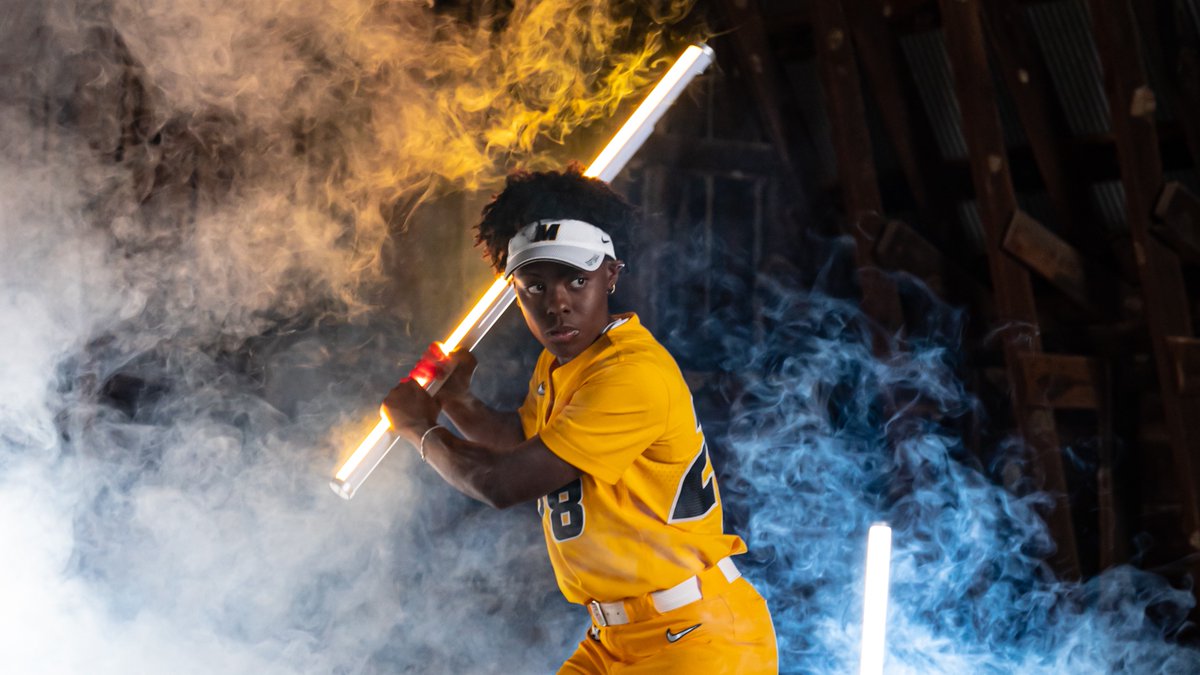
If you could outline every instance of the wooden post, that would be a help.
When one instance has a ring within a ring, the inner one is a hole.
[[[982,3],[986,19],[987,35],[992,45],[998,71],[1013,99],[1023,127],[1065,238],[1072,242],[1095,238],[1080,235],[1078,223],[1090,220],[1086,213],[1088,201],[1085,184],[1068,178],[1063,139],[1069,136],[1066,123],[1056,97],[1048,70],[1041,55],[1031,23],[1020,0],[989,0]]]
[[[816,0],[813,9],[815,40],[827,108],[829,113],[848,228],[856,244],[856,261],[864,311],[888,330],[899,329],[903,321],[898,294],[894,283],[880,271],[873,249],[883,230],[882,205],[857,67],[848,24],[840,0]],[[883,335],[876,334],[874,347],[877,354],[887,353],[888,347]]]
[[[767,136],[778,153],[784,180],[801,210],[807,211],[809,207],[804,183],[801,178],[783,110],[783,99],[778,87],[783,78],[780,67],[771,52],[765,22],[755,3],[748,0],[722,0],[724,11],[732,28],[731,33],[735,46],[736,56],[762,120]]]
[[[1178,182],[1170,182],[1164,189],[1155,208],[1155,216],[1162,222],[1153,226],[1153,231],[1164,240],[1179,254],[1187,257],[1191,263],[1200,263],[1200,200]]]
[[[1058,436],[1052,410],[1031,404],[1023,395],[1023,387],[1016,386],[1022,375],[1021,356],[1041,352],[1041,339],[1029,272],[1003,250],[1003,238],[1017,207],[985,48],[979,0],[939,0],[943,21],[943,31],[952,70],[956,95],[963,118],[963,130],[968,148],[999,319],[1003,324],[1001,334],[1008,378],[1014,385],[1012,392],[1014,412],[1019,428],[1034,451],[1035,467],[1054,500],[1053,509],[1047,515],[1049,528],[1059,547],[1052,561],[1056,570],[1066,577],[1077,578],[1081,572]]]
[[[1177,0],[1140,0],[1133,5],[1147,49],[1146,54],[1162,77],[1160,94],[1174,112],[1195,165],[1200,165],[1200,68],[1199,37],[1193,28],[1194,24],[1185,3]]]
[[[1155,97],[1147,82],[1134,15],[1127,0],[1090,0],[1095,40],[1101,60],[1126,199],[1127,218],[1134,245],[1135,261],[1141,283],[1145,311],[1175,469],[1179,480],[1183,531],[1193,549],[1200,549],[1200,461],[1196,460],[1200,443],[1200,398],[1182,395],[1177,384],[1177,360],[1170,343],[1171,338],[1192,338],[1192,325],[1179,257],[1152,234],[1151,216],[1163,186],[1162,164],[1154,118]],[[1200,566],[1193,564],[1193,574],[1200,572]]]
[[[958,243],[958,233],[949,229],[954,219],[953,206],[941,185],[945,168],[938,152],[933,130],[922,108],[911,70],[903,65],[903,53],[896,38],[884,19],[897,10],[891,0],[844,0],[845,13],[853,32],[854,46],[872,93],[878,105],[886,112],[881,118],[915,201],[922,221],[920,230],[932,236],[938,246],[953,247]]]

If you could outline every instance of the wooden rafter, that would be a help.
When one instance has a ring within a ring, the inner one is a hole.
[[[1132,9],[1127,0],[1090,0],[1093,28],[1102,65],[1125,194],[1127,218],[1133,240],[1145,311],[1175,471],[1179,484],[1185,538],[1194,546],[1200,535],[1200,460],[1196,453],[1200,446],[1200,397],[1186,395],[1177,384],[1181,356],[1175,345],[1192,340],[1192,325],[1179,256],[1152,234],[1151,216],[1163,187],[1163,172],[1154,117],[1154,94],[1149,86]]]
[[[883,210],[858,70],[848,23],[840,0],[815,0],[813,15],[817,53],[831,126],[848,228],[856,244],[856,258],[864,312],[890,330],[899,329],[902,323],[902,313],[895,284],[881,272],[874,250],[885,223],[882,217]],[[887,351],[881,336],[875,343],[877,353]]]
[[[1029,273],[1003,250],[1003,238],[1017,206],[986,52],[979,0],[940,0],[944,33],[972,169],[999,321],[1004,322],[1001,334],[1009,382],[1023,382],[1021,360],[1042,351],[1038,320]],[[1037,471],[1055,500],[1047,521],[1059,547],[1052,562],[1061,575],[1079,577],[1080,565],[1058,435],[1052,410],[1031,403],[1024,387],[1014,386],[1012,392],[1014,413],[1021,432],[1034,451]]]
[[[956,243],[946,228],[953,221],[952,206],[941,186],[945,166],[932,148],[937,148],[933,130],[923,112],[911,70],[901,66],[904,60],[897,38],[884,20],[888,0],[845,0],[844,5],[853,33],[855,48],[875,101],[887,112],[882,119],[926,231],[943,246],[951,246]]]
[[[1161,96],[1174,111],[1191,154],[1193,166],[1200,166],[1200,35],[1197,35],[1185,4],[1176,0],[1164,2],[1142,0],[1133,5],[1141,34],[1145,37],[1146,55],[1162,77]]]
[[[784,81],[783,72],[771,50],[765,22],[756,3],[746,0],[722,0],[721,4],[729,21],[737,59],[762,120],[766,134],[779,156],[783,179],[793,197],[799,199],[807,192],[795,150],[796,146],[784,113],[785,108],[781,86]],[[808,204],[798,205],[806,211]]]
[[[1057,217],[1062,226],[1061,232],[1069,242],[1081,241],[1080,224],[1090,219],[1084,210],[1088,202],[1084,184],[1070,180],[1063,139],[1068,136],[1067,125],[1056,97],[1048,69],[1038,48],[1031,24],[1019,0],[990,0],[983,5],[987,31],[998,70],[1016,105],[1017,111]]]

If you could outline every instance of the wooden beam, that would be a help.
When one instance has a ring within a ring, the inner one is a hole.
[[[1184,2],[1174,1],[1142,0],[1133,4],[1149,61],[1161,76],[1161,97],[1174,112],[1181,126],[1195,166],[1200,166],[1200,71],[1197,67],[1197,51],[1200,46],[1200,36],[1196,35],[1192,18]]]
[[[905,66],[904,56],[895,33],[885,20],[889,0],[844,0],[846,15],[851,26],[855,50],[860,60],[872,95],[883,113],[881,118],[926,231],[942,246],[957,248],[960,229],[950,229],[955,221],[954,207],[951,198],[942,188],[942,179],[946,169],[938,151],[933,129],[923,108],[911,69]]]
[[[940,0],[945,40],[971,164],[997,310],[1006,367],[1011,383],[1021,380],[1021,356],[1041,352],[1041,338],[1029,272],[1003,250],[1003,238],[1018,207],[1009,171],[1001,124],[985,48],[980,0]],[[1047,515],[1048,525],[1059,547],[1051,563],[1064,577],[1077,578],[1081,571],[1059,439],[1052,411],[1026,400],[1019,385],[1012,388],[1014,417],[1026,440],[1034,450],[1035,469],[1054,499],[1052,510]]]
[[[1155,207],[1155,216],[1162,222],[1153,226],[1153,231],[1172,246],[1181,256],[1186,256],[1192,263],[1200,263],[1200,198],[1190,192],[1180,182],[1171,182],[1166,185]]]
[[[1024,395],[1030,405],[1054,409],[1098,410],[1104,401],[1105,365],[1102,360],[1079,356],[1057,355],[1027,352],[1021,354],[1019,360],[1022,376],[1018,383],[1025,389]]]
[[[1168,337],[1167,341],[1174,363],[1176,389],[1181,396],[1192,397],[1200,396],[1200,340],[1188,337]]]
[[[1003,249],[1019,260],[1082,308],[1098,317],[1113,313],[1106,308],[1118,290],[1112,280],[1112,275],[1096,274],[1082,254],[1023,211],[1018,210],[1013,216],[1003,240]]]
[[[1141,283],[1147,323],[1176,474],[1179,480],[1184,540],[1194,547],[1200,539],[1200,463],[1194,452],[1200,447],[1200,398],[1181,397],[1176,384],[1176,363],[1168,339],[1192,337],[1190,310],[1178,256],[1151,234],[1151,215],[1163,185],[1162,166],[1154,117],[1154,94],[1148,85],[1135,19],[1128,0],[1089,0],[1096,44],[1104,72],[1105,86],[1122,173],[1128,221],[1134,245],[1136,265]],[[1194,565],[1194,571],[1200,574],[1200,565]]]
[[[784,112],[785,106],[781,86],[785,81],[784,75],[771,49],[765,22],[756,2],[752,0],[720,0],[730,26],[737,59],[769,140],[778,152],[782,175],[793,200],[797,200],[801,211],[808,211],[810,206],[806,197],[807,191],[796,156],[796,141],[792,138]]]
[[[837,160],[837,165],[849,233],[855,241],[859,283],[864,311],[879,323],[891,330],[901,329],[903,318],[897,289],[887,275],[861,271],[879,267],[874,248],[883,228],[882,206],[859,75],[847,20],[840,0],[814,0],[813,14],[818,60]],[[886,353],[888,349],[884,336],[879,336],[874,345],[876,353]]]
[[[1110,135],[1067,138],[1065,144],[1067,168],[1073,182],[1087,184],[1117,180],[1122,177],[1116,149]],[[1013,182],[1019,192],[1041,190],[1044,185],[1034,154],[1029,147],[1010,147],[1008,151],[1010,170]],[[1163,124],[1159,130],[1160,153],[1165,171],[1189,170],[1192,166],[1191,159],[1178,126],[1173,124]],[[969,159],[951,159],[945,161],[946,169],[940,175],[938,189],[949,193],[950,198],[960,198],[971,193],[969,177],[963,178],[969,171]],[[1079,246],[1085,242],[1072,242]]]
[[[1080,240],[1079,223],[1089,220],[1083,210],[1089,202],[1085,183],[1070,180],[1063,139],[1071,136],[1049,73],[1023,4],[1018,0],[989,0],[983,3],[987,31],[997,68],[1015,104],[1020,119],[1065,238],[1069,241]]]
[[[946,273],[948,262],[939,249],[906,223],[898,220],[892,220],[887,222],[876,245],[876,256],[885,268],[905,271],[924,281],[939,297],[946,298],[950,286]]]
[[[985,316],[992,316],[992,301],[983,285],[947,257],[935,246],[909,225],[900,220],[891,220],[886,223],[877,243],[875,255],[884,268],[904,271],[922,280],[935,294],[944,299],[969,303]]]
[[[881,116],[915,200],[922,211],[928,211],[929,205],[928,190],[926,182],[930,175],[922,171],[920,156],[914,146],[913,115],[920,116],[919,102],[906,97],[901,82],[902,74],[908,70],[896,68],[899,46],[883,21],[881,0],[845,0],[846,16],[851,27],[855,50],[860,58],[874,97],[884,112]]]

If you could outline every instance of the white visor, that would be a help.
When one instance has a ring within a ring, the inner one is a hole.
[[[611,238],[606,232],[587,222],[569,219],[544,219],[528,224],[511,239],[508,245],[508,254],[504,277],[509,278],[517,268],[532,262],[548,260],[562,263],[587,271],[593,271],[599,268],[606,256],[616,258]]]

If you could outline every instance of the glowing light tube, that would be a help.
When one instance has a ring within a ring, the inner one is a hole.
[[[432,395],[437,393],[452,369],[447,366],[448,355],[461,345],[472,350],[506,310],[515,296],[506,281],[501,277],[494,282],[444,342],[433,343],[407,376],[417,382]],[[345,499],[350,499],[397,442],[399,438],[391,429],[391,425],[381,405],[379,422],[336,472],[330,484],[335,493]]]
[[[876,523],[870,527],[868,537],[860,669],[860,675],[882,675],[885,652],[885,634],[890,572],[892,532],[888,524]]]
[[[713,51],[706,45],[693,45],[688,47],[586,170],[585,175],[609,182],[616,176],[649,136],[658,121],[696,75],[704,71],[713,60]]]
[[[586,176],[595,177],[608,182],[615,178],[653,131],[655,125],[694,77],[704,71],[713,61],[713,51],[707,45],[694,45],[688,47],[584,172]],[[431,394],[435,394],[451,371],[446,365],[447,356],[461,345],[472,351],[515,299],[515,290],[501,277],[496,279],[472,309],[444,342],[434,343],[407,377],[416,381]],[[396,443],[398,439],[381,407],[381,420],[336,472],[330,484],[335,493],[349,500]]]

